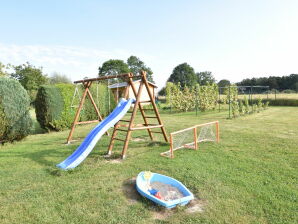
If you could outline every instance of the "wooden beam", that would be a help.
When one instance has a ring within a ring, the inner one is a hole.
[[[130,73],[126,73],[124,74],[114,75],[106,76],[95,78],[86,79],[74,81],[75,84],[79,83],[83,83],[96,81],[109,79],[118,78],[124,77],[128,77]],[[135,75],[132,77],[141,77],[141,75]]]

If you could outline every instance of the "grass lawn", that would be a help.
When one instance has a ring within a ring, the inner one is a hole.
[[[298,158],[297,154],[298,144],[298,107],[271,107],[267,111],[227,121],[227,112],[215,113],[201,113],[196,117],[194,113],[161,114],[168,132],[205,122],[216,120],[220,120],[221,140],[220,144],[210,143],[201,143],[199,152],[187,149],[175,152],[176,159],[172,160],[159,156],[160,152],[168,150],[169,146],[158,142],[150,142],[145,132],[133,132],[133,138],[142,138],[146,140],[130,142],[127,159],[121,162],[103,157],[108,148],[109,136],[104,136],[94,150],[80,166],[73,170],[67,172],[56,169],[55,165],[63,160],[76,148],[91,129],[92,125],[77,127],[74,138],[81,140],[68,145],[64,145],[68,132],[31,135],[21,142],[3,145],[0,150],[0,223],[160,223],[298,223],[298,189],[297,172]],[[203,207],[203,212],[193,213],[186,212],[187,207],[178,208],[170,212],[137,195],[131,180],[142,170],[149,170],[173,177],[184,183],[195,195]],[[113,158],[119,157],[122,143],[118,143]]]

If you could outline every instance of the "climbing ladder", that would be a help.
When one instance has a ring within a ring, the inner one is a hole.
[[[135,96],[136,100],[134,104],[133,110],[129,112],[131,116],[129,120],[123,120],[125,119],[120,120],[115,124],[112,136],[110,142],[108,150],[108,155],[111,155],[115,140],[124,142],[122,153],[122,158],[123,160],[126,156],[127,151],[129,142],[131,138],[132,131],[141,130],[147,130],[152,141],[153,139],[153,133],[162,134],[166,142],[168,142],[167,135],[155,102],[154,97],[151,92],[148,83],[145,71],[140,72],[141,79],[138,91],[133,81],[133,74],[131,73],[128,74],[128,84],[124,96],[126,99],[128,96],[129,88],[131,85],[133,93]],[[134,124],[135,119],[138,110],[140,110],[144,123],[142,124]],[[145,88],[149,96],[150,100],[145,101],[141,101],[141,94],[144,93],[143,88]],[[122,132],[126,132],[126,137],[123,139],[117,137],[118,131]],[[153,109],[147,109],[143,108],[143,103],[151,103]],[[147,116],[145,111],[150,110],[154,112],[154,115]],[[155,119],[158,121],[154,124],[148,123],[148,119]],[[154,129],[159,127],[160,131],[153,131],[150,129]]]

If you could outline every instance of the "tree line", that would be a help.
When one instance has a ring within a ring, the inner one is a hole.
[[[215,79],[211,71],[197,72],[187,63],[182,63],[175,67],[172,72],[167,81],[167,82],[171,82],[175,84],[179,84],[182,89],[186,87],[192,87],[198,84],[202,86],[204,85],[216,83]],[[291,74],[291,75],[279,77],[279,76],[262,77],[258,78],[243,79],[241,82],[235,83],[238,86],[269,86],[270,91],[274,89],[281,91],[287,90],[298,92],[298,74]],[[216,84],[220,87],[223,87],[231,85],[230,81],[226,79],[222,79]],[[159,91],[159,95],[165,95],[165,87]]]
[[[28,62],[20,65],[13,65],[9,64],[5,65],[0,62],[0,77],[3,76],[11,78],[16,80],[20,82],[20,83],[28,93],[32,104],[35,100],[37,91],[42,85],[48,84],[73,83],[66,75],[55,72],[49,76],[43,72],[43,67],[37,67]],[[149,67],[142,61],[138,57],[134,56],[130,56],[125,63],[123,60],[113,59],[105,61],[98,69],[98,76],[113,75],[124,73],[132,72],[137,75],[141,69],[147,72],[147,77],[149,81],[154,82],[153,77],[153,73],[150,67]]]
[[[251,78],[243,79],[241,82],[235,83],[239,86],[269,86],[269,89],[275,89],[280,91],[287,90],[292,90],[298,92],[298,74],[291,74],[291,75],[279,77],[279,76],[262,77],[258,78]]]

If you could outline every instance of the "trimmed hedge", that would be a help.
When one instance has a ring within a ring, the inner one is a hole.
[[[298,99],[263,99],[264,102],[267,102],[268,101],[270,106],[298,106]],[[257,99],[253,99],[253,101],[251,102],[256,103],[257,101]]]
[[[75,85],[71,84],[58,84],[54,85],[47,85],[41,86],[38,91],[35,103],[36,113],[37,119],[43,129],[54,130],[60,131],[71,127],[77,108],[78,107],[71,107],[72,100],[75,89]],[[108,90],[106,84],[98,84],[98,90],[96,85],[93,85],[90,90],[94,99],[96,104],[99,105],[101,115],[104,116],[108,115],[110,112],[108,109]],[[85,101],[84,106],[81,112],[80,120],[93,120],[97,119],[97,115],[93,106],[90,99],[87,97]],[[113,95],[110,93],[111,104],[110,108],[111,110],[115,107],[115,103]],[[73,104],[77,106],[79,105],[79,97],[77,96],[74,101]],[[84,90],[82,86],[78,88],[81,97]]]
[[[13,79],[5,78],[1,77],[0,80],[0,142],[11,142],[15,140],[20,140],[30,134],[30,131],[33,123],[29,113],[30,107],[30,99],[26,91],[19,82]]]
[[[56,86],[44,85],[38,89],[38,90],[35,102],[35,106],[36,116],[37,120],[42,128],[47,129],[55,129],[55,127],[51,124],[55,120],[59,120],[61,116],[63,109],[63,100],[62,95],[58,88]]]

